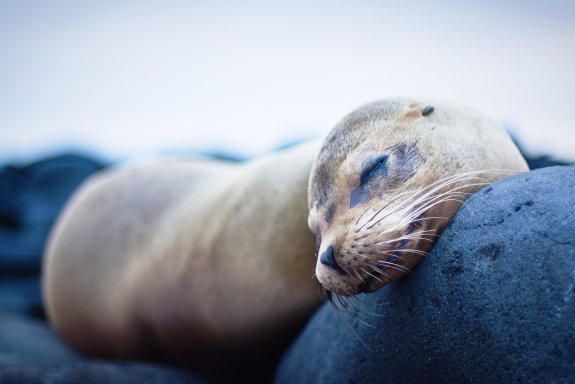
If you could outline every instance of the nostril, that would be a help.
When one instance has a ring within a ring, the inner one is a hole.
[[[330,267],[340,273],[345,275],[346,274],[344,270],[338,265],[334,257],[334,249],[332,245],[331,245],[320,255],[319,259],[321,263]]]

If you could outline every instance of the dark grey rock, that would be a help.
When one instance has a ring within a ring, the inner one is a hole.
[[[484,189],[473,196],[454,218],[428,257],[406,277],[372,294],[360,295],[361,314],[338,314],[328,305],[324,305],[315,315],[285,356],[277,372],[276,381],[281,383],[575,383],[575,166],[545,168],[514,176]]]
[[[535,157],[535,156],[530,157],[528,156],[524,156],[526,161],[528,165],[531,170],[548,167],[556,166],[569,165],[570,163],[554,159],[552,156],[543,155],[545,156],[539,156]]]
[[[23,316],[2,311],[0,314],[0,367],[4,367],[26,363],[30,365],[37,365],[43,367],[60,364],[80,361],[80,359],[73,351],[63,344],[50,328],[47,323]]]
[[[0,168],[0,274],[4,275],[9,274],[39,274],[41,257],[49,231],[58,214],[71,194],[84,179],[93,173],[101,169],[103,165],[96,161],[85,157],[73,155],[63,155],[24,165],[8,165]]]
[[[15,315],[10,313],[0,312],[0,383],[17,383],[21,384],[32,383],[142,383],[202,383],[199,379],[190,373],[183,370],[156,364],[128,362],[118,362],[91,360],[79,356],[60,340],[46,323],[22,316]]]
[[[559,160],[553,155],[538,155],[530,152],[524,147],[522,142],[515,135],[511,134],[512,139],[524,158],[528,165],[530,170],[533,170],[541,168],[556,166],[569,165],[573,163]],[[514,130],[509,127],[505,127],[510,134]]]
[[[0,279],[0,311],[4,311],[21,314],[43,319],[44,318],[40,284],[40,279],[37,275],[33,277],[7,278]]]

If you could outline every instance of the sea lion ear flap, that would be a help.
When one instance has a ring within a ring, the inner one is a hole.
[[[434,112],[434,107],[432,106],[426,106],[422,111],[422,116],[427,116]]]
[[[435,108],[430,105],[423,107],[421,103],[413,103],[404,107],[402,113],[404,118],[410,120],[418,119],[423,116],[427,116],[434,112]]]

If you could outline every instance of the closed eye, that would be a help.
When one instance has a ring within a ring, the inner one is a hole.
[[[376,176],[379,175],[383,176],[387,176],[388,170],[387,164],[388,162],[388,156],[382,156],[375,159],[366,166],[362,173],[360,177],[360,187],[366,184]]]

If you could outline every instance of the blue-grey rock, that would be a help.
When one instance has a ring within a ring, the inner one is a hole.
[[[0,275],[10,274],[29,275],[39,273],[41,257],[49,231],[59,212],[75,188],[88,176],[101,169],[103,165],[98,162],[86,157],[74,155],[61,155],[25,165],[7,165],[0,168]]]
[[[521,174],[499,182],[476,193],[456,215],[431,252],[408,276],[374,293],[360,296],[361,315],[351,306],[352,315],[336,314],[331,306],[325,305],[318,311],[284,357],[275,376],[278,383],[575,383],[575,166],[546,168]]]
[[[45,322],[5,312],[0,312],[0,383],[16,383],[20,384],[35,383],[81,383],[85,384],[98,383],[178,383],[178,384],[203,382],[192,374],[181,369],[155,364],[146,363],[102,361],[86,359],[77,354],[61,341]]]
[[[569,165],[569,163],[555,159],[551,156],[543,155],[545,156],[532,157],[524,156],[526,161],[528,165],[531,170],[547,167]]]
[[[0,311],[4,311],[26,315],[38,318],[44,318],[39,276],[32,276],[34,277],[4,278],[0,279]]]
[[[513,130],[509,127],[505,127],[507,131],[511,134],[512,139],[527,163],[530,170],[548,167],[569,165],[570,163],[557,159],[554,155],[550,154],[535,154],[530,152],[524,148],[523,144],[520,139],[512,134]]]

